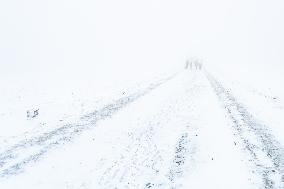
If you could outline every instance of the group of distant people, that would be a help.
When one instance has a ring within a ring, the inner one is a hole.
[[[200,60],[190,60],[192,61],[188,60],[187,59],[185,69],[196,70],[201,70],[203,65],[202,64]]]

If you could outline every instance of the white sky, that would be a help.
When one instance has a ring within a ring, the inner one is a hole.
[[[284,2],[280,0],[188,0],[57,0],[40,1],[35,0],[1,0],[0,8],[0,74],[9,75],[28,73],[49,73],[55,70],[63,70],[72,74],[78,72],[87,73],[128,73],[125,69],[135,73],[148,71],[163,67],[167,68],[182,67],[187,57],[198,56],[206,60],[207,64],[226,68],[240,65],[245,66],[278,67],[282,65],[284,60],[284,28],[283,24],[284,14]]]

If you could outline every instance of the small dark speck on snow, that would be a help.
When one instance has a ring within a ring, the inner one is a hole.
[[[151,183],[147,183],[146,186],[146,188],[151,188],[155,185]]]

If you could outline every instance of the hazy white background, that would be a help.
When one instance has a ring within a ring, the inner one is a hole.
[[[51,0],[47,1],[29,0],[1,0],[0,5],[0,73],[1,85],[14,85],[40,87],[54,86],[55,83],[63,85],[94,81],[109,82],[120,80],[131,80],[140,75],[154,75],[165,70],[170,70],[182,68],[187,57],[196,56],[204,59],[207,67],[215,67],[228,73],[234,73],[237,77],[243,74],[252,75],[249,79],[262,77],[267,72],[272,73],[268,78],[281,76],[284,59],[284,28],[283,24],[284,12],[284,2],[280,0],[194,0],[93,0]]]

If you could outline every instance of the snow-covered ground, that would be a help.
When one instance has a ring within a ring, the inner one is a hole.
[[[210,188],[215,189],[242,188],[261,189],[284,189],[284,123],[283,52],[284,36],[283,17],[284,3],[280,0],[260,0],[256,1],[238,0],[203,0],[197,1],[177,0],[50,0],[46,1],[28,0],[1,0],[0,5],[0,189],[17,189],[21,188],[36,189],[125,189],[154,188],[167,189]],[[204,63],[203,70],[184,69],[186,61],[197,59]]]
[[[129,96],[144,90],[152,84],[157,83],[175,73],[169,72],[163,73],[158,76],[154,76],[150,74],[144,74],[136,75],[135,79],[130,80],[123,77],[114,81],[115,75],[110,78],[104,77],[95,77],[91,79],[82,76],[75,80],[71,78],[63,79],[58,76],[54,76],[50,82],[50,77],[39,77],[35,80],[29,77],[22,77],[23,81],[10,81],[8,77],[1,77],[0,116],[0,125],[2,125],[0,135],[1,145],[0,150],[4,146],[27,137],[36,133],[43,133],[63,126],[69,123],[75,122],[82,116],[98,109],[100,109],[118,99]],[[34,118],[27,118],[27,111],[39,109],[39,115]]]
[[[260,95],[254,91],[240,92],[240,89],[246,91],[246,88],[231,84],[228,80],[224,81],[207,71],[195,71],[186,70],[151,80],[136,88],[131,88],[125,95],[119,95],[114,99],[102,105],[93,107],[92,111],[80,113],[72,120],[65,121],[64,116],[62,123],[43,132],[25,132],[19,139],[2,146],[0,156],[0,188],[22,188],[64,188],[68,189],[83,188],[217,188],[284,188],[284,151],[282,139],[283,136],[275,131],[282,128],[277,124],[284,120],[280,117],[267,117],[257,112],[258,106],[252,101],[245,101],[251,94],[257,99]],[[277,113],[283,113],[280,100],[275,107],[274,98],[268,97],[267,106]]]

